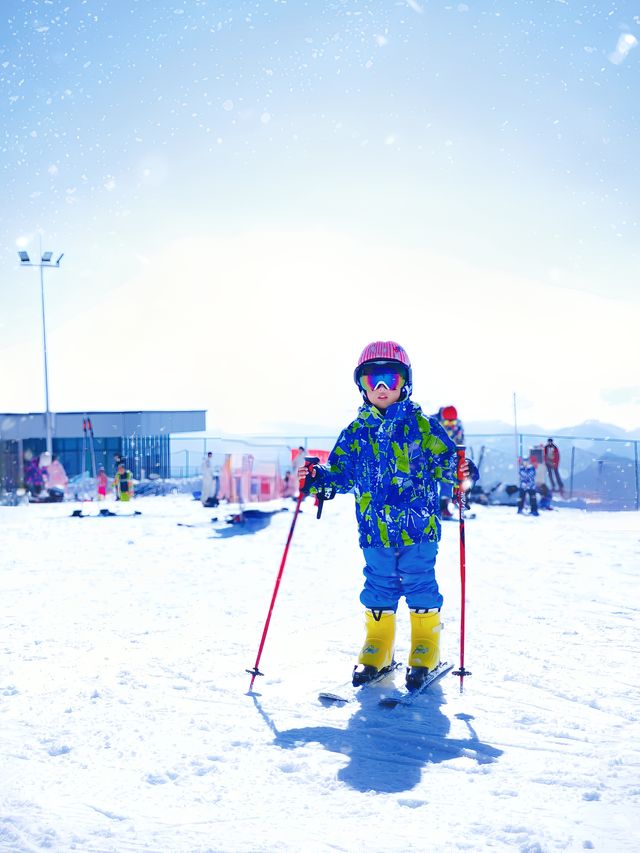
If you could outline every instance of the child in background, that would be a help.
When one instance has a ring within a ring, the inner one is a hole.
[[[98,500],[102,501],[106,499],[107,490],[108,486],[108,478],[105,471],[104,467],[100,466],[97,476],[97,484]]]
[[[520,458],[519,467],[519,500],[517,514],[523,514],[525,500],[527,495],[529,496],[530,512],[531,516],[539,516],[536,495],[536,470],[534,465],[530,459],[526,458]]]
[[[364,400],[355,420],[343,430],[325,465],[308,463],[297,471],[306,495],[331,487],[339,492],[354,491],[360,543],[365,559],[365,583],[359,599],[365,608],[366,638],[353,673],[353,685],[362,685],[393,665],[394,657],[396,613],[400,597],[404,596],[410,611],[411,647],[406,682],[410,689],[418,688],[440,661],[440,610],[443,601],[435,576],[435,564],[441,530],[439,495],[440,482],[468,489],[478,473],[471,461],[464,459],[458,464],[456,446],[436,419],[425,416],[420,407],[410,399],[412,388],[412,367],[406,351],[394,341],[377,341],[366,346],[358,361],[353,378]]]
[[[437,414],[433,415],[438,421],[444,429],[447,434],[456,445],[465,445],[465,440],[463,423],[459,420],[456,406],[450,405],[440,408]],[[440,510],[442,518],[453,518],[454,516],[448,507],[453,499],[454,491],[453,485],[445,483],[441,483],[440,488]]]
[[[114,480],[114,484],[116,491],[116,499],[125,502],[133,499],[133,476],[131,471],[127,470],[123,462],[120,462]]]
[[[541,483],[538,487],[538,491],[540,495],[540,499],[538,503],[538,510],[553,510],[552,503],[552,493],[548,486],[544,483]]]

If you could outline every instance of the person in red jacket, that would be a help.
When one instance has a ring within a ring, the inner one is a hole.
[[[544,460],[549,476],[552,491],[556,489],[556,483],[558,491],[563,492],[563,483],[559,473],[559,467],[560,455],[558,447],[554,443],[552,438],[549,438],[544,448]]]

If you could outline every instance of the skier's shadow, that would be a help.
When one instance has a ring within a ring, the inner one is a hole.
[[[313,742],[321,744],[325,749],[344,755],[349,761],[337,774],[339,780],[356,790],[395,793],[410,790],[420,782],[423,767],[462,757],[473,759],[479,764],[493,763],[503,751],[481,741],[471,724],[473,716],[459,713],[455,716],[466,724],[468,737],[449,738],[451,722],[441,709],[445,702],[441,687],[437,684],[411,708],[384,709],[379,707],[375,689],[361,693],[359,706],[350,719],[347,728],[324,726],[299,728],[279,731],[259,706],[259,710],[275,735],[275,745],[285,749],[294,749]]]

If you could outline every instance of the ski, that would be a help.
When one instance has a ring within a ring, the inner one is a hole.
[[[356,687],[350,681],[331,689],[322,691],[318,694],[318,698],[322,701],[329,703],[346,703],[355,701],[362,691],[374,686],[379,685],[395,673],[397,669],[401,668],[402,664],[394,661],[390,666],[381,670],[375,678],[370,681]]]
[[[411,690],[406,688],[396,689],[392,692],[386,694],[380,698],[379,703],[382,707],[392,708],[400,705],[409,706],[435,682],[451,671],[454,665],[442,661],[435,669],[431,671],[423,683],[419,688]]]
[[[137,510],[132,513],[117,513],[103,507],[98,513],[85,513],[80,509],[73,510],[70,517],[75,518],[101,518],[110,517],[129,518],[142,515],[142,512]]]

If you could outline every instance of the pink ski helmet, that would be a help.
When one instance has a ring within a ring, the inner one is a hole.
[[[369,344],[365,347],[360,356],[354,374],[354,380],[366,401],[366,392],[361,388],[359,380],[366,366],[373,365],[395,369],[402,373],[405,379],[405,383],[402,389],[401,400],[407,399],[410,395],[412,390],[412,370],[410,361],[406,350],[395,341],[377,341]]]

